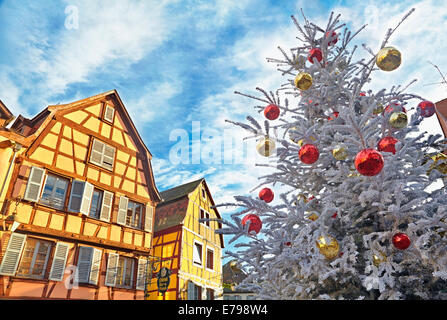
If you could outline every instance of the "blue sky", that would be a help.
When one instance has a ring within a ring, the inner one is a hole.
[[[368,28],[358,36],[358,44],[366,43],[374,50],[379,48],[387,28],[394,26],[407,11],[415,6],[416,10],[393,37],[391,43],[399,48],[403,55],[403,64],[396,72],[378,74],[369,87],[374,90],[419,79],[410,91],[436,102],[447,97],[446,86],[431,84],[440,81],[440,76],[428,61],[436,64],[447,73],[447,42],[443,37],[447,28],[447,12],[444,1],[393,1],[388,2],[324,1],[199,0],[129,1],[68,0],[64,1],[26,1],[0,0],[0,98],[15,115],[33,116],[48,105],[73,101],[113,89],[118,91],[146,144],[154,156],[153,163],[157,186],[161,190],[205,176],[217,203],[230,201],[233,195],[247,194],[257,183],[262,170],[251,162],[225,164],[221,157],[215,163],[183,164],[175,165],[170,161],[169,153],[177,141],[169,138],[173,130],[183,129],[192,137],[192,121],[200,122],[200,132],[225,140],[244,137],[245,133],[225,123],[224,119],[243,120],[248,113],[263,122],[263,118],[254,111],[252,101],[232,93],[236,90],[254,94],[256,85],[272,91],[286,81],[281,78],[274,65],[266,62],[265,57],[279,57],[278,44],[286,49],[296,46],[296,30],[290,18],[292,14],[298,16],[300,7],[310,19],[324,28],[331,10],[342,14],[341,19],[353,30],[368,22]],[[67,8],[76,8],[78,15],[78,28],[66,28]],[[441,133],[437,120],[433,117],[424,122],[421,129]],[[240,151],[236,145],[229,152]],[[206,148],[206,141],[202,141],[202,147]],[[221,209],[225,216],[228,211]]]

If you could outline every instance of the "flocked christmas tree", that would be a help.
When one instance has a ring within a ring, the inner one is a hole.
[[[245,236],[247,240],[237,244],[238,251],[227,253],[249,273],[241,287],[255,291],[260,299],[442,299],[447,288],[447,241],[446,236],[447,194],[444,188],[429,192],[426,188],[447,174],[446,156],[442,152],[445,146],[439,135],[434,136],[418,130],[418,124],[435,113],[435,105],[416,95],[405,93],[408,87],[397,86],[375,92],[366,88],[372,77],[398,69],[401,62],[401,53],[388,43],[396,28],[412,13],[412,9],[394,29],[389,29],[379,51],[375,53],[364,44],[364,49],[371,55],[370,59],[355,60],[356,46],[349,47],[352,40],[364,27],[353,34],[332,13],[325,29],[316,26],[303,15],[303,25],[291,16],[298,31],[299,46],[287,52],[279,48],[283,58],[266,60],[276,63],[286,82],[274,93],[258,88],[259,96],[236,92],[261,104],[254,107],[267,118],[260,124],[250,115],[247,123],[231,122],[246,129],[258,142],[257,151],[269,160],[272,172],[262,177],[255,196],[235,196],[235,203],[226,203],[218,206],[236,206],[238,210],[219,232],[232,236],[230,242]],[[293,107],[289,100],[298,101]]]

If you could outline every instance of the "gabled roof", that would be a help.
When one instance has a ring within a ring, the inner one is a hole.
[[[186,196],[190,193],[194,191],[202,182],[205,179],[203,178],[197,180],[178,186],[172,188],[161,192],[160,194],[162,199],[162,202],[158,205],[161,206],[165,205],[167,204],[178,199],[180,199]]]
[[[7,120],[9,122],[14,119],[14,117],[10,110],[8,109],[4,103],[0,100],[0,118],[3,119]]]

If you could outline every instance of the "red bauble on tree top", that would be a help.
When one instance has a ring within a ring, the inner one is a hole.
[[[308,60],[309,62],[314,63],[314,58],[316,58],[318,62],[321,62],[322,58],[322,51],[318,48],[313,48],[315,49],[311,49],[308,56]]]
[[[262,222],[258,216],[254,214],[248,214],[243,218],[241,222],[244,227],[249,220],[250,222],[250,223],[248,231],[250,234],[253,230],[256,234],[261,230],[262,226]]]
[[[373,176],[379,174],[382,169],[384,165],[384,160],[382,155],[376,150],[371,148],[367,148],[359,152],[356,156],[354,162],[355,162],[355,166],[358,172],[363,175],[368,176]]]
[[[269,188],[263,188],[259,193],[259,197],[260,199],[265,201],[266,203],[270,203],[274,198],[274,192]]]
[[[391,136],[388,136],[383,138],[378,142],[378,146],[377,147],[379,151],[384,152],[391,152],[394,154],[396,153],[395,146],[396,143],[399,142],[397,139]]]
[[[325,36],[327,37],[325,38],[329,38],[333,39],[328,42],[328,46],[331,46],[336,44],[338,40],[338,37],[336,32],[334,31],[330,31],[326,32]]]
[[[301,147],[301,148],[299,152],[299,157],[302,162],[306,164],[311,164],[317,161],[319,157],[319,152],[316,146],[312,144],[306,144]]]
[[[273,104],[269,104],[264,110],[264,114],[266,118],[270,120],[274,120],[278,118],[280,113],[280,110],[278,106]]]
[[[435,104],[430,101],[423,101],[419,103],[417,109],[419,114],[423,117],[431,117],[435,112],[436,111]]]
[[[404,250],[408,248],[410,246],[411,242],[408,236],[404,233],[397,233],[393,236],[392,240],[393,244],[396,248],[400,250]]]

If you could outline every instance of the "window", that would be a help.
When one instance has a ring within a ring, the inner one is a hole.
[[[43,204],[51,207],[57,209],[63,209],[67,190],[68,186],[69,180],[65,178],[51,174],[47,174],[47,175],[42,195],[39,202]]]
[[[200,219],[208,219],[210,218],[210,214],[204,210],[202,209],[200,209]],[[199,222],[208,227],[210,227],[210,221],[202,221],[204,222]]]
[[[51,242],[29,238],[26,242],[18,268],[17,272],[17,276],[40,279],[44,278],[46,268],[52,245]]]
[[[203,185],[201,190],[202,192],[202,199],[205,200],[206,200],[207,196],[206,198],[206,191],[204,186]]]
[[[193,255],[193,262],[197,264],[202,265],[202,244],[198,243],[199,242],[194,242]]]
[[[95,188],[93,191],[89,213],[89,216],[93,218],[98,219],[100,218],[102,201],[103,195],[103,191]]]
[[[108,105],[105,105],[104,115],[103,119],[109,122],[113,123],[114,115],[114,108]]]
[[[213,269],[214,259],[214,250],[207,248],[207,259],[206,266],[207,268],[212,270]]]
[[[187,291],[188,300],[202,300],[201,294],[202,292],[202,288],[194,283],[190,281],[188,284],[188,293]]]
[[[97,165],[109,170],[113,170],[115,154],[116,149],[115,148],[104,143],[94,138],[93,139],[90,158],[90,162]]]
[[[207,288],[206,291],[206,299],[209,300],[214,300],[214,290],[209,288]]]
[[[136,228],[140,228],[142,212],[143,207],[142,204],[134,202],[129,200],[128,203],[127,213],[126,217],[126,221],[125,225]]]
[[[102,256],[102,251],[96,248],[80,246],[79,249],[78,261],[77,265],[78,271],[78,283],[87,283],[96,285],[98,281],[100,271],[100,267]]]
[[[130,288],[132,287],[133,276],[134,264],[134,260],[130,258],[119,256],[118,264],[117,269],[117,274],[116,285],[117,287]]]

